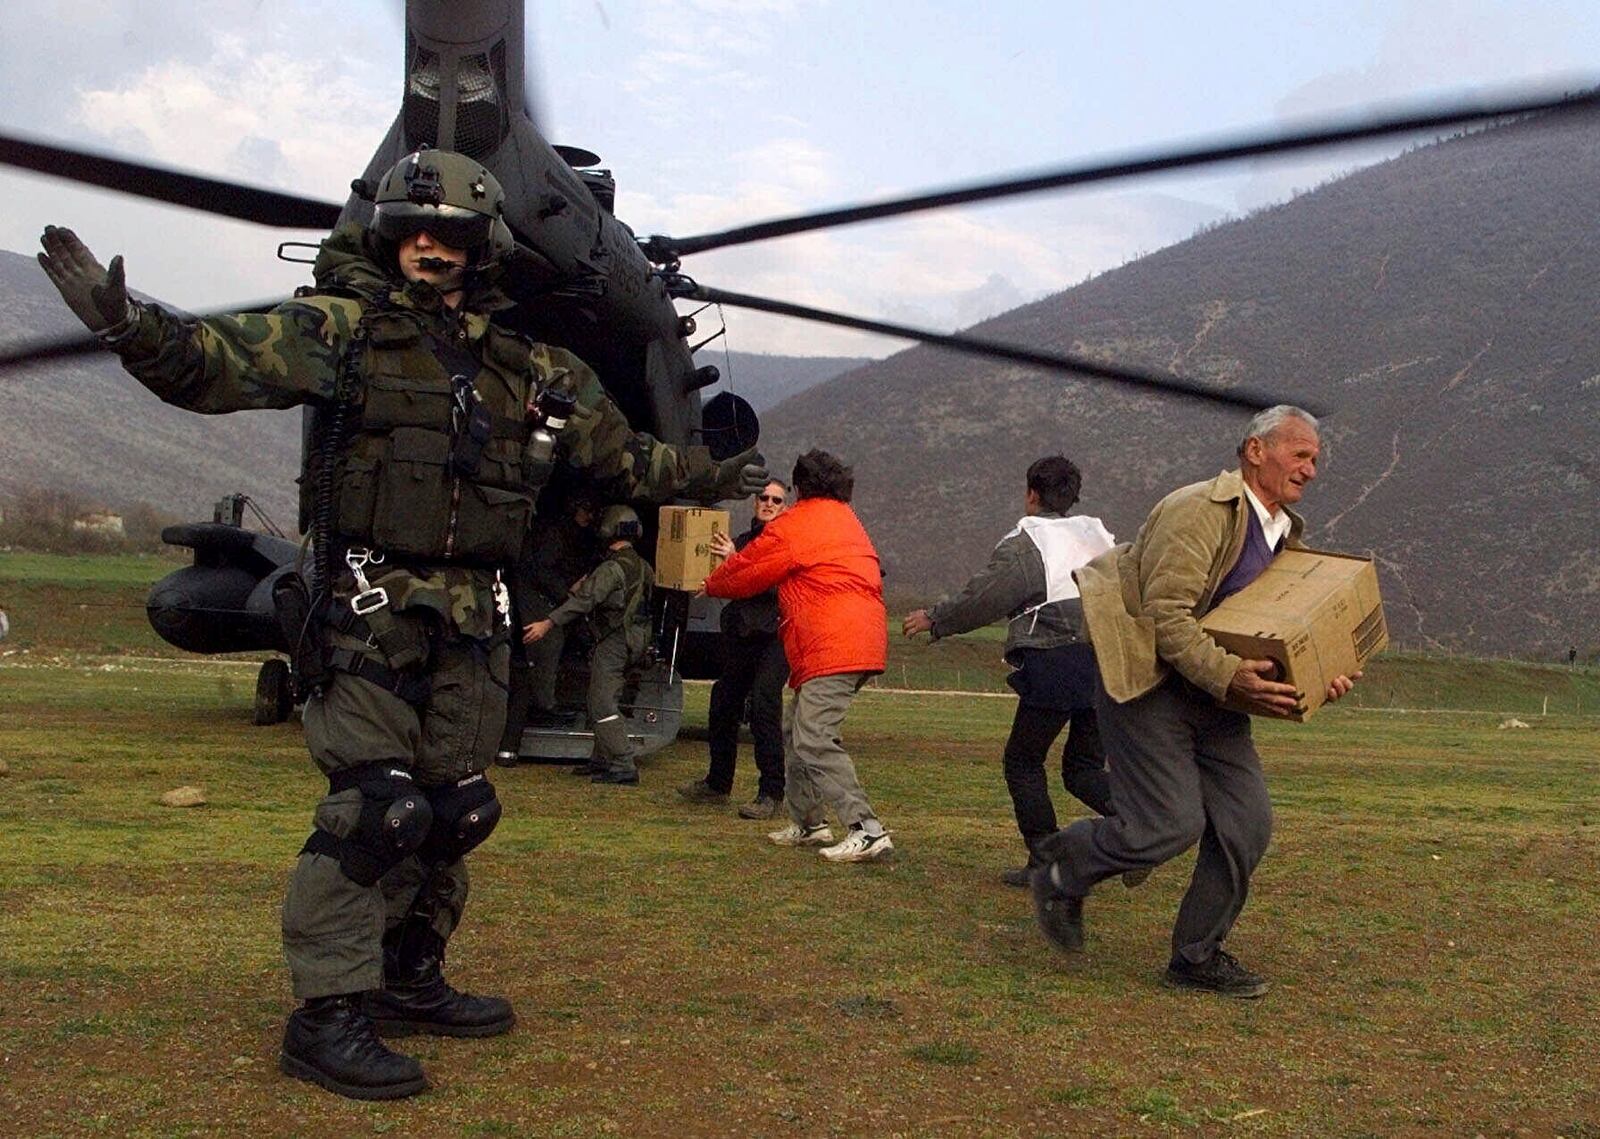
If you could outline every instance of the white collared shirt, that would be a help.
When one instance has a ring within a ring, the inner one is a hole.
[[[1288,512],[1280,506],[1276,515],[1270,515],[1265,507],[1247,484],[1244,489],[1248,500],[1260,523],[1269,550],[1276,551],[1280,542],[1290,528],[1292,520]]]

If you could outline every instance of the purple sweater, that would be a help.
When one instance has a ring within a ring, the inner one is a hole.
[[[1219,585],[1211,603],[1213,608],[1231,595],[1242,590],[1257,578],[1270,563],[1275,555],[1276,550],[1268,546],[1261,523],[1256,511],[1246,498],[1242,505],[1248,513],[1248,526],[1246,538],[1238,560]]]

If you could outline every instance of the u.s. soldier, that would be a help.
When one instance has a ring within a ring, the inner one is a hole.
[[[634,431],[582,360],[494,326],[490,315],[509,304],[493,283],[510,242],[500,185],[479,163],[458,154],[426,150],[402,158],[381,181],[370,226],[343,226],[324,241],[314,269],[316,289],[267,313],[188,319],[128,298],[120,256],[105,269],[69,230],[47,226],[39,261],[68,304],[138,380],[168,403],[206,414],[310,404],[319,411],[320,443],[308,449],[302,526],[324,536],[320,571],[298,621],[298,659],[315,684],[304,713],[306,745],[331,784],[290,880],[282,915],[284,948],[300,1007],[289,1017],[279,1062],[285,1072],[355,1099],[398,1099],[428,1086],[418,1061],[387,1048],[377,1032],[485,1036],[507,1031],[515,1020],[508,1000],[459,993],[442,976],[445,949],[468,897],[465,856],[493,830],[502,809],[485,775],[505,719],[508,642],[501,571],[517,556],[553,462],[565,461],[619,499],[718,498],[751,493],[766,480],[751,453],[715,464],[703,448],[674,448]]]
[[[639,781],[635,750],[619,705],[628,670],[644,661],[651,634],[649,606],[654,573],[633,546],[643,535],[642,522],[630,507],[614,504],[602,514],[598,536],[606,548],[606,557],[572,590],[571,595],[545,618],[526,625],[523,640],[533,645],[585,614],[593,624],[596,641],[591,657],[587,708],[595,750],[587,771],[593,783],[636,785]]]

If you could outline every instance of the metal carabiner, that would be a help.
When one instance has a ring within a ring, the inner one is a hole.
[[[373,587],[363,569],[369,564],[378,565],[384,561],[384,555],[380,552],[365,548],[352,548],[347,551],[345,559],[353,575],[358,590],[349,603],[357,616],[363,616],[389,605],[389,596],[383,587]]]

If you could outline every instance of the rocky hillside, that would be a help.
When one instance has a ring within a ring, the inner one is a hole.
[[[1325,409],[1323,474],[1305,501],[1313,544],[1377,555],[1394,637],[1402,644],[1466,651],[1556,654],[1600,648],[1600,527],[1596,521],[1596,483],[1600,476],[1600,327],[1592,311],[1600,288],[1600,230],[1593,218],[1594,187],[1600,184],[1600,123],[1591,118],[1560,124],[1524,122],[1424,146],[1266,211],[1210,230],[1063,293],[994,318],[973,330],[982,336],[1173,370],[1225,384],[1244,384]],[[1118,535],[1130,539],[1154,501],[1168,490],[1229,466],[1246,414],[917,347],[791,398],[766,418],[767,452],[780,464],[811,444],[834,450],[856,465],[858,505],[900,590],[958,585],[1021,510],[1023,471],[1034,457],[1058,451],[1073,457],[1086,473],[1082,510],[1103,516]]]

